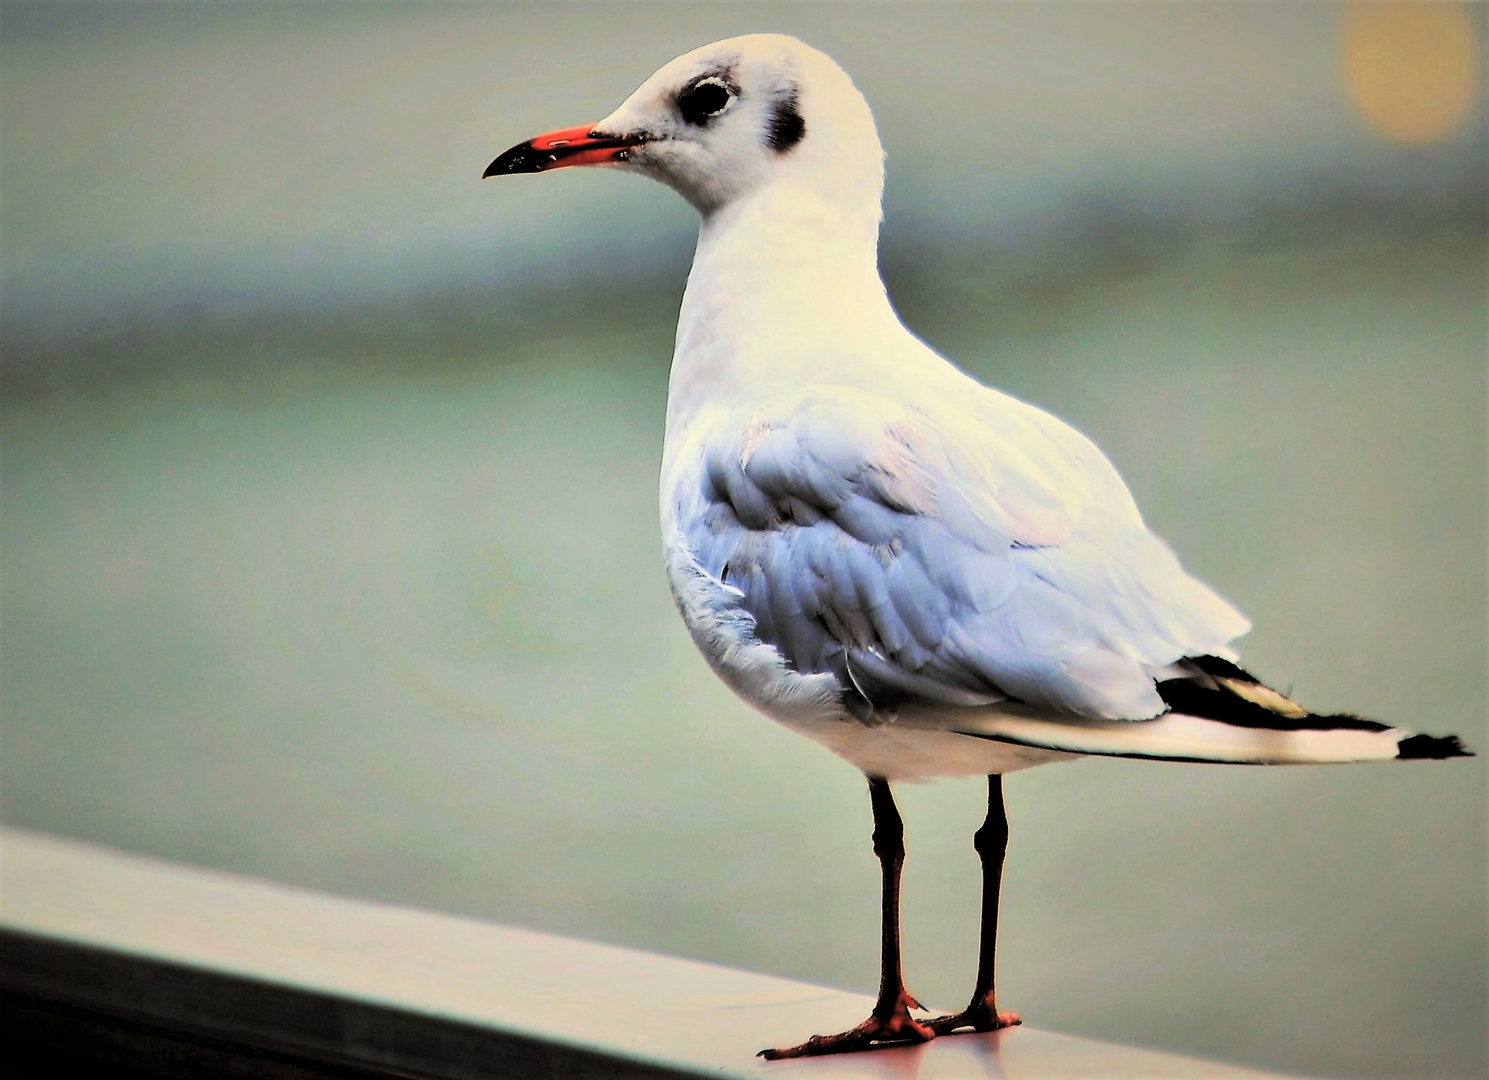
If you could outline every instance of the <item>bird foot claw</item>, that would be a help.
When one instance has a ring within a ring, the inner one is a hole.
[[[945,1015],[924,1021],[924,1026],[939,1036],[952,1034],[968,1028],[971,1032],[988,1032],[1022,1024],[1021,1016],[1017,1013],[996,1011],[996,1006],[984,1001],[976,1001],[960,1013]]]
[[[815,1035],[797,1046],[762,1050],[756,1055],[767,1060],[774,1060],[861,1051],[881,1046],[914,1044],[931,1040],[935,1033],[924,1023],[912,1017],[908,1010],[923,1007],[907,993],[901,993],[896,1000],[886,1007],[877,1007],[869,1018],[855,1028],[833,1035]]]

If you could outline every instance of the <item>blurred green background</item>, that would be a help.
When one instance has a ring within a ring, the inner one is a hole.
[[[1108,450],[1158,533],[1255,621],[1243,659],[1320,710],[1352,710],[1485,745],[1485,484],[1486,176],[1481,63],[1486,8],[1305,5],[62,5],[5,3],[3,33],[3,817],[8,822],[318,888],[454,911],[866,990],[877,985],[877,880],[861,776],[737,703],[704,667],[677,619],[660,569],[655,490],[671,333],[696,226],[689,209],[664,188],[595,169],[480,183],[486,162],[528,135],[601,117],[664,60],[709,40],[758,29],[793,32],[842,61],[875,107],[888,153],[884,272],[906,322],[967,369],[1072,421]],[[1271,770],[1088,761],[1014,776],[1002,959],[1003,1001],[1041,1027],[1334,1077],[1478,1077],[1485,1073],[1485,778],[1481,759],[1440,764]],[[902,787],[909,838],[905,907],[910,984],[925,1001],[958,1005],[974,976],[981,783]]]

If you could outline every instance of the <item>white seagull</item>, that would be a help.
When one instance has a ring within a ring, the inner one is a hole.
[[[1148,530],[1118,471],[1086,436],[1045,411],[979,383],[932,350],[899,322],[877,269],[884,158],[871,110],[846,73],[827,56],[788,36],[760,34],[712,43],[667,63],[604,120],[524,141],[490,163],[485,177],[597,164],[645,174],[677,190],[703,217],[695,257],[683,299],[670,380],[659,498],[666,574],[693,640],[722,680],[751,706],[836,753],[867,774],[883,881],[882,979],[872,1016],[852,1030],[761,1054],[769,1058],[820,1054],[1018,1024],[1018,1016],[998,1010],[993,987],[998,896],[1007,832],[1000,777],[1017,769],[1090,755],[1248,765],[1463,757],[1460,740],[1417,734],[1350,715],[1316,715],[1238,667],[1231,642],[1251,627],[1236,608],[1186,572],[1166,544]],[[979,973],[969,1006],[958,1014],[918,1020],[901,972],[898,907],[904,831],[888,781],[970,775],[989,777],[989,817],[974,841],[985,871]]]

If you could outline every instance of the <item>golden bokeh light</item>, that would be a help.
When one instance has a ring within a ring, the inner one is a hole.
[[[1403,142],[1422,143],[1437,141],[1456,129],[1470,112],[1476,95],[1478,50],[1474,25],[1465,4],[1431,2],[1362,4],[1351,7],[1346,14],[1343,31],[1344,64],[1350,97],[1366,120],[1383,134]]]

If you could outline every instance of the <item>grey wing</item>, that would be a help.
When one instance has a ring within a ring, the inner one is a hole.
[[[1225,641],[1246,629],[1245,619],[1183,571],[1170,551],[1143,527],[1120,480],[1090,444],[1072,430],[1040,431],[1045,415],[1011,417],[1015,446],[975,431],[971,451],[941,426],[884,401],[854,401],[852,394],[794,409],[789,421],[758,421],[735,439],[709,440],[689,512],[679,516],[685,539],[704,572],[736,590],[760,640],[770,644],[800,674],[832,673],[850,709],[864,718],[910,705],[970,707],[1011,699],[1075,716],[1138,720],[1163,712],[1153,672],[1189,654],[1225,652]],[[1060,445],[1065,431],[1079,442]]]

